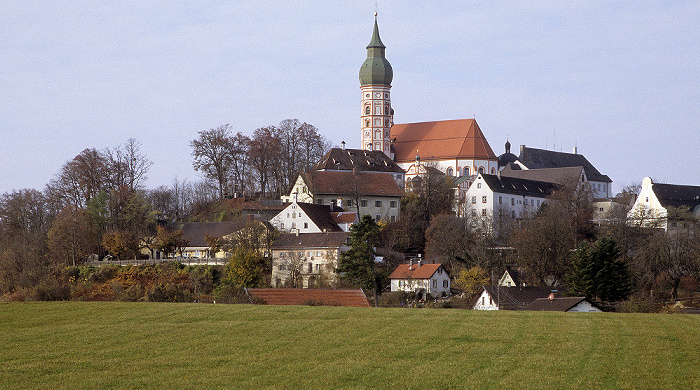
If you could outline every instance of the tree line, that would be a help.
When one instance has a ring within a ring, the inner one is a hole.
[[[203,181],[180,180],[174,176],[171,185],[150,189],[146,187],[147,175],[153,163],[141,152],[141,144],[133,137],[117,147],[101,149],[87,148],[61,166],[43,190],[29,189],[14,190],[0,195],[0,294],[37,285],[52,267],[81,264],[89,255],[103,256],[110,254],[120,257],[136,257],[145,244],[154,245],[143,237],[158,237],[158,224],[196,221],[215,202],[230,194],[237,193],[244,196],[276,196],[286,189],[300,171],[310,167],[330,148],[329,143],[314,126],[292,119],[283,121],[278,125],[256,129],[250,138],[239,132],[234,135],[229,125],[203,131],[191,143],[194,168],[203,173]],[[173,246],[165,231],[161,235],[164,246]]]

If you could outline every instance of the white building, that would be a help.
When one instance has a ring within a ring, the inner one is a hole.
[[[307,203],[299,203],[294,201],[289,204],[279,213],[270,220],[270,224],[280,232],[289,233],[316,233],[348,231],[351,224],[357,220],[356,213],[340,211],[340,209],[331,211],[332,206]]]
[[[556,188],[556,184],[547,182],[508,177],[500,175],[478,174],[474,182],[467,192],[463,207],[463,214],[475,220],[479,218],[487,224],[494,227],[498,221],[507,220],[514,220],[524,218],[534,214],[542,205],[550,194]]]
[[[400,214],[400,200],[404,193],[390,172],[318,171],[313,171],[300,174],[288,196],[283,196],[281,200],[289,202],[295,200],[300,203],[311,203],[341,207],[347,211],[354,211],[358,213],[358,219],[365,215],[369,215],[377,221],[383,220],[391,222],[396,221]]]
[[[646,177],[642,181],[642,186],[634,204],[628,213],[628,219],[635,225],[647,227],[656,227],[668,229],[679,222],[674,220],[670,221],[671,226],[669,226],[669,209],[676,209],[676,211],[683,209],[694,216],[695,220],[700,219],[700,186],[678,185],[657,183],[653,183],[652,178]],[[689,223],[687,220],[681,223]]]
[[[428,294],[434,297],[438,297],[450,295],[450,278],[447,272],[442,265],[443,264],[402,264],[397,267],[389,277],[391,284],[391,291],[401,291],[418,294],[424,297]]]

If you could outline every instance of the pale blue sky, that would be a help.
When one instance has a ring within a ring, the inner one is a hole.
[[[196,181],[199,175],[192,170],[189,144],[197,132],[228,123],[245,134],[292,117],[313,124],[336,145],[345,140],[349,147],[359,147],[360,93],[358,75],[372,31],[374,0],[332,1],[152,1],[148,2],[44,1],[0,2],[0,126],[5,136],[0,144],[0,193],[23,188],[43,189],[64,163],[84,149],[114,147],[133,137],[142,143],[142,150],[153,163],[146,186],[169,185],[174,177]],[[700,150],[700,1],[623,2],[619,1],[441,1],[383,0],[379,2],[379,29],[394,71],[392,102],[397,123],[476,117],[492,148],[500,155],[508,135],[516,153],[519,144],[570,152],[574,146],[615,183],[615,189],[648,176],[670,183],[700,185],[700,166],[694,161]]]

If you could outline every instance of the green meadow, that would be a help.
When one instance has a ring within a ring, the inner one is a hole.
[[[305,306],[274,306],[101,302],[33,302],[0,304],[0,387],[9,389],[214,388],[254,389],[261,388],[305,389],[366,388],[437,389],[529,388],[533,389],[598,388],[700,388],[700,316],[671,314],[560,313],[540,312],[482,312],[454,309],[400,309]]]

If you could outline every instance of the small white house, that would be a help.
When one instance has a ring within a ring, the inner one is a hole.
[[[391,291],[401,291],[415,293],[424,296],[428,294],[434,297],[438,297],[445,296],[450,294],[450,279],[449,275],[442,265],[443,264],[402,264],[397,267],[389,277],[391,284]]]
[[[639,194],[634,204],[628,214],[628,218],[632,224],[644,227],[658,227],[668,230],[669,226],[669,208],[686,208],[696,219],[700,219],[700,186],[678,185],[658,183],[654,183],[650,177],[645,177],[642,181],[642,186]],[[671,221],[671,228],[676,221]]]

